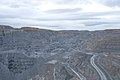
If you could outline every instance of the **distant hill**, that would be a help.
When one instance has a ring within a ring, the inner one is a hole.
[[[6,25],[0,25],[0,29],[15,29],[13,27]]]
[[[22,28],[18,28],[15,30],[19,30],[30,31],[36,31],[41,30],[39,28],[29,27],[20,27]]]

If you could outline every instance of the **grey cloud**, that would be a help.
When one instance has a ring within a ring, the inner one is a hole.
[[[47,13],[55,14],[64,13],[73,13],[81,11],[81,9],[79,8],[76,8],[72,9],[57,9],[45,11]]]
[[[37,12],[33,9],[30,9],[26,7],[27,8],[18,8],[20,9],[16,8],[4,7],[3,7],[1,8],[0,9],[0,18],[17,18],[28,17],[32,16]]]
[[[120,0],[94,0],[93,1],[98,2],[101,4],[103,4],[107,6],[112,7],[119,6],[120,8]],[[75,3],[85,4],[92,3],[92,1],[92,0],[59,0],[55,0],[55,2],[65,4],[72,3],[76,4]]]
[[[115,6],[120,6],[120,0],[104,0],[106,1],[102,2],[108,6],[112,6],[110,7]]]
[[[15,4],[14,5],[10,5],[11,8],[20,8],[22,6]]]
[[[113,24],[117,25],[115,24],[120,24],[120,21],[113,22],[115,21],[111,22],[106,22],[102,21],[104,22],[100,21],[102,22],[95,21],[97,22],[93,22],[89,21],[91,22],[87,22],[83,23],[86,25],[84,26],[93,26],[102,25]]]
[[[91,1],[89,0],[52,0],[55,2],[59,4],[74,4],[78,3],[83,4],[91,3]]]
[[[98,18],[99,15],[99,17],[102,16],[116,16],[120,17],[120,13],[119,15],[120,11],[110,11],[106,12],[79,12],[68,14],[64,14],[64,16],[60,16],[59,18],[59,14],[55,15],[58,17],[49,17],[48,19],[48,15],[46,19],[46,17],[42,18],[38,18],[40,17],[34,19],[41,21],[43,20],[44,21],[51,21],[49,20],[53,21],[57,21],[68,20],[72,20],[72,21],[76,20],[74,21],[79,20],[98,20],[103,18]]]
[[[12,8],[15,7],[17,7],[20,6],[18,7],[23,6],[24,2],[23,4],[23,0],[17,0],[19,1],[15,0],[2,0],[0,3],[0,5],[4,6],[8,6]]]
[[[84,17],[93,17],[98,16],[111,15],[120,15],[120,11],[109,11],[107,12],[84,12],[72,14],[70,14],[71,16],[74,15],[77,17],[81,17],[79,16]]]
[[[34,7],[38,5],[41,5],[41,2],[43,1],[39,0],[1,0],[0,3],[0,5],[8,6],[12,8],[26,7]]]
[[[58,18],[52,18],[46,19],[36,18],[33,20],[44,21],[73,21],[86,20],[96,20],[101,18],[79,18],[81,17],[77,18],[76,17],[74,18],[60,18],[62,19]]]
[[[58,17],[52,18],[54,17],[50,18],[46,18],[48,19],[47,20],[52,20],[53,21],[58,20],[56,21],[65,20],[71,20],[73,21],[76,20],[74,21],[79,20],[99,20],[103,18],[96,18],[99,16],[115,16],[113,15],[120,17],[120,11],[109,11],[107,12],[81,12],[68,14],[64,16],[59,18]],[[36,18],[39,20],[46,20],[47,19],[44,19]]]
[[[120,0],[95,0],[95,1],[105,5],[111,7],[119,6],[120,8]]]

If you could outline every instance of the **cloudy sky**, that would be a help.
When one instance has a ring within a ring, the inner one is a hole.
[[[28,26],[44,28],[52,29],[57,30],[92,30],[111,29],[120,29],[120,0],[1,0],[0,3],[0,25],[9,25],[15,27],[20,27],[24,26],[24,27]]]

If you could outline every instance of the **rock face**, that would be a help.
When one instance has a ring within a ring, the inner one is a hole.
[[[113,39],[103,40],[97,41],[95,45],[97,45],[93,47],[95,48],[91,49],[94,51],[103,52],[117,52],[118,51],[119,53],[120,49],[120,39],[115,38]]]
[[[13,74],[20,73],[21,73],[26,70],[32,67],[32,65],[33,67],[36,62],[34,58],[30,58],[25,56],[20,53],[9,53],[8,56],[8,65],[7,65],[9,70],[11,70],[9,71],[15,73]]]
[[[107,30],[103,31],[97,32],[97,34],[99,33],[99,35],[97,35],[96,34],[97,38],[98,39],[93,39],[93,41],[88,45],[87,45],[90,50],[91,48],[91,51],[98,52],[118,52],[116,51],[120,52],[120,30]]]
[[[76,73],[71,70],[72,67],[76,72],[81,73],[85,76],[90,80],[97,80],[99,76],[97,76],[91,67],[89,61],[91,55],[84,54],[90,52],[94,53],[98,52],[101,53],[105,52],[109,53],[116,52],[120,52],[120,30],[114,30],[94,31],[55,31],[42,29],[25,27],[20,29],[15,29],[9,26],[5,26],[1,25],[0,28],[1,32],[0,33],[0,70],[5,73],[0,73],[0,80],[78,80],[78,75],[74,74]],[[5,28],[3,30],[2,26],[3,27]],[[97,77],[92,77],[95,76]]]

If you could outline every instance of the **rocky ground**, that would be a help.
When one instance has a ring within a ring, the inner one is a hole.
[[[120,80],[120,30],[116,30],[86,31],[82,31],[72,30],[68,31],[64,30],[60,31],[55,31],[43,29],[33,28],[26,27],[17,29],[10,27],[11,26],[0,25],[0,80],[103,80],[93,66],[90,61],[93,55],[98,55],[95,59],[95,61],[96,65],[100,68],[107,78],[107,80]]]

